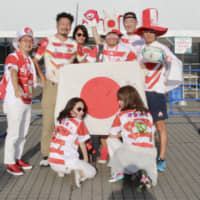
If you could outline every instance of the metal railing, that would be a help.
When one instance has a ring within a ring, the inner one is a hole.
[[[200,115],[200,112],[174,112],[173,109],[173,104],[180,102],[180,105],[185,105],[187,101],[200,101],[200,82],[199,84],[200,76],[199,78],[200,70],[200,64],[198,63],[193,63],[195,64],[190,63],[189,64],[185,65],[185,69],[183,70],[184,74],[184,79],[183,84],[180,85],[180,87],[176,88],[173,90],[169,92],[168,100],[170,105],[170,109],[168,113],[170,115]],[[197,68],[198,66],[199,68],[199,69]]]

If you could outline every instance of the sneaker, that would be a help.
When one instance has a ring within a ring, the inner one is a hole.
[[[40,162],[40,166],[44,167],[48,167],[49,165],[48,157],[43,157],[43,158]]]
[[[166,161],[161,159],[162,158],[158,158],[157,163],[157,169],[160,171],[165,171],[166,167]]]
[[[145,170],[141,170],[141,175],[139,188],[150,189],[152,186],[151,180],[148,176]]]
[[[63,172],[59,172],[57,173],[58,177],[59,177],[63,178],[65,175]]]
[[[8,173],[12,174],[13,175],[19,176],[24,174],[22,170],[21,170],[17,164],[10,164],[12,165],[7,165],[7,169],[6,169]]]
[[[20,159],[19,158],[16,162],[18,166],[24,170],[32,169],[32,166],[29,164],[24,162],[24,161]]]
[[[72,171],[73,181],[73,186],[79,188],[80,188],[80,175],[78,170],[74,170]]]
[[[102,146],[101,149],[100,156],[98,162],[100,164],[105,164],[107,161],[109,156],[108,155],[108,151],[107,146]]]
[[[111,183],[116,182],[123,179],[125,177],[123,173],[121,172],[117,172],[119,173],[116,172],[114,173],[113,173],[111,177],[111,178],[107,181]]]

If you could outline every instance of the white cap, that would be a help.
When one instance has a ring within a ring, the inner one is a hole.
[[[37,40],[33,37],[33,32],[31,28],[27,27],[21,29],[16,33],[16,37],[12,42],[12,43],[15,49],[18,49],[18,41],[24,36],[29,36],[33,38],[34,44],[35,45],[37,44]]]

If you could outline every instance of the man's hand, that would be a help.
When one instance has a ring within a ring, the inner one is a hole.
[[[24,91],[23,90],[19,88],[18,79],[18,73],[16,69],[12,67],[9,69],[11,74],[11,79],[15,94],[16,97],[19,98],[24,95]]]
[[[41,79],[42,88],[44,88],[46,83],[46,78],[45,77]]]

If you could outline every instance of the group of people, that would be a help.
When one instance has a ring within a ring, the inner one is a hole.
[[[74,181],[76,186],[80,188],[80,182],[84,181],[95,176],[96,172],[95,168],[88,163],[87,143],[90,137],[84,124],[83,119],[86,114],[87,106],[82,98],[74,97],[67,102],[66,106],[60,113],[57,119],[59,123],[55,128],[54,119],[54,114],[56,102],[56,97],[59,78],[59,69],[66,65],[74,63],[113,62],[122,62],[138,60],[142,68],[144,68],[146,74],[145,85],[148,108],[146,108],[139,94],[135,88],[129,85],[121,87],[117,94],[120,110],[117,114],[110,131],[110,135],[100,136],[101,145],[99,163],[106,163],[109,158],[108,166],[111,166],[111,176],[108,182],[115,182],[124,178],[124,174],[132,174],[140,170],[141,184],[149,187],[156,184],[157,180],[157,170],[162,171],[166,170],[166,155],[168,136],[165,121],[167,117],[167,111],[165,98],[171,69],[183,67],[181,61],[164,45],[156,41],[156,38],[166,33],[167,29],[162,27],[158,26],[157,19],[158,14],[156,9],[147,9],[143,11],[143,26],[136,28],[138,22],[135,13],[129,12],[125,13],[123,17],[123,25],[127,32],[123,34],[118,30],[114,29],[110,30],[104,34],[104,40],[101,39],[93,22],[92,30],[96,45],[92,50],[85,45],[89,38],[87,30],[84,25],[78,25],[74,30],[72,39],[68,37],[74,19],[72,15],[64,12],[57,15],[56,21],[57,33],[50,37],[44,39],[39,42],[32,59],[29,54],[36,42],[31,28],[24,28],[17,33],[17,37],[13,41],[13,45],[16,50],[6,58],[5,71],[0,87],[0,96],[4,101],[3,107],[4,111],[7,115],[8,126],[5,144],[4,163],[6,164],[8,172],[14,175],[22,175],[26,169],[30,169],[33,167],[22,160],[22,154],[31,119],[31,103],[33,95],[33,89],[37,81],[37,73],[40,78],[42,83],[42,110],[43,116],[41,146],[42,159],[40,163],[41,166],[49,166],[61,176],[67,173],[74,173]],[[159,138],[159,154],[156,153],[154,135],[156,126]],[[41,71],[40,60],[44,57],[45,74]],[[83,161],[79,157],[78,148],[79,146],[83,156]],[[159,58],[154,56],[155,51]]]

